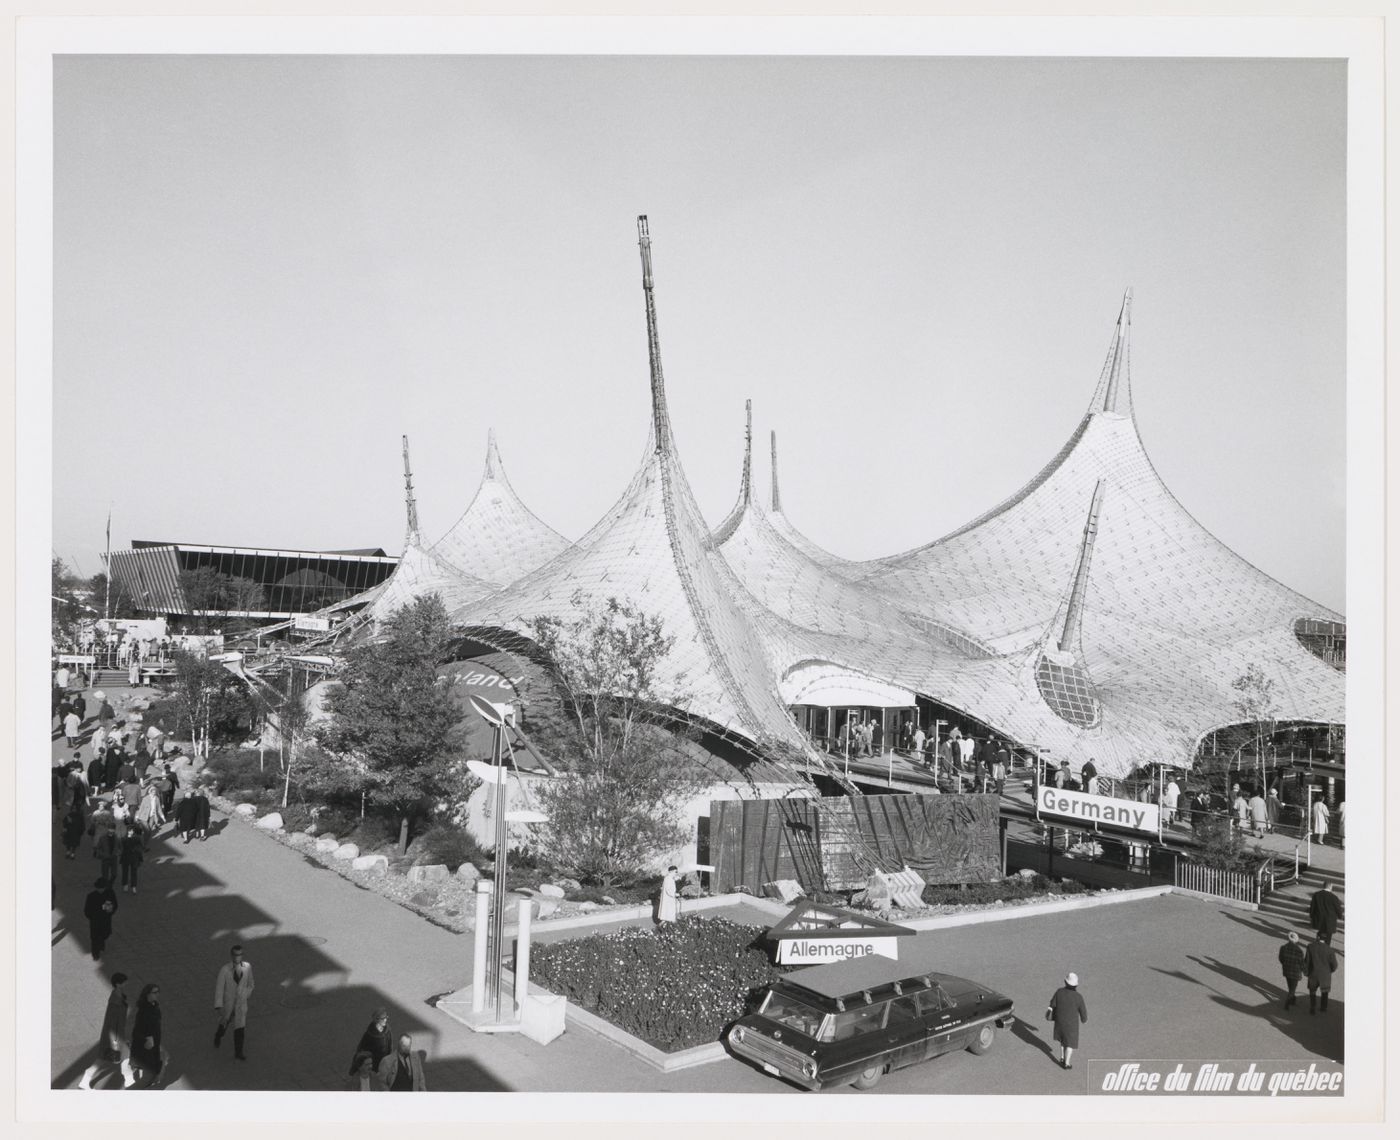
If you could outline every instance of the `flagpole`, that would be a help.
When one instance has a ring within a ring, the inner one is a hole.
[[[110,619],[110,594],[111,576],[110,553],[110,540],[111,508],[109,504],[109,511],[106,529],[106,554],[105,558],[106,566],[106,578],[104,609],[104,618]]]

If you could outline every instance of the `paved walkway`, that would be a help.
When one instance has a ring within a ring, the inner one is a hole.
[[[216,814],[209,841],[184,845],[163,836],[153,842],[137,896],[123,894],[104,962],[91,961],[81,905],[97,869],[87,844],[72,863],[54,842],[52,1070],[54,1087],[73,1088],[94,1052],[112,970],[127,972],[132,998],[148,980],[161,984],[172,1088],[206,1090],[334,1090],[340,1087],[356,1042],[374,1006],[387,1006],[395,1032],[409,1031],[426,1054],[429,1087],[440,1091],[798,1092],[733,1059],[667,1075],[577,1027],[544,1048],[517,1036],[476,1035],[432,1007],[431,1000],[469,981],[471,937],[445,931],[255,831]],[[1085,1092],[1087,1061],[1096,1058],[1341,1058],[1345,965],[1326,1017],[1280,1009],[1276,949],[1286,928],[1274,918],[1177,896],[1088,910],[920,934],[946,971],[981,979],[1013,996],[1022,1019],[985,1058],[961,1053],[888,1076],[879,1088],[882,1093]],[[234,1061],[230,1042],[213,1049],[213,979],[234,941],[241,941],[257,978],[248,1027],[248,1063]],[[1091,1015],[1077,1072],[1064,1073],[1050,1061],[1040,1011],[1067,968],[1080,972]]]

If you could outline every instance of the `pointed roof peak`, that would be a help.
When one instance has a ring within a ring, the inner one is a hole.
[[[745,450],[741,473],[741,481],[739,493],[736,503],[724,520],[712,532],[712,543],[717,546],[727,541],[738,528],[751,504],[752,400],[746,400]]]
[[[1120,415],[1120,402],[1127,398],[1130,407],[1130,395],[1125,392],[1130,383],[1130,370],[1129,363],[1131,328],[1132,287],[1128,287],[1124,294],[1115,330],[1090,410],[1094,413],[1101,412]]]
[[[782,509],[781,505],[779,485],[776,431],[772,430],[770,434],[771,462],[771,510],[775,513],[781,513]]]
[[[495,481],[509,485],[499,453],[494,428],[488,428],[488,440],[483,480]]]

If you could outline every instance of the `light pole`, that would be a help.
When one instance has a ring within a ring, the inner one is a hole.
[[[485,948],[486,960],[485,983],[492,995],[493,1022],[501,1025],[502,987],[508,835],[507,822],[535,823],[547,821],[548,816],[534,811],[506,812],[506,774],[504,766],[503,743],[505,720],[510,706],[497,705],[473,694],[469,699],[473,709],[493,729],[492,764],[487,765],[477,761],[468,761],[468,769],[485,781],[494,784],[495,843],[488,944]],[[522,938],[528,940],[528,920],[522,913]],[[528,945],[522,950],[522,958],[528,972]],[[473,976],[481,976],[480,967],[475,967]],[[482,949],[478,932],[478,953]]]

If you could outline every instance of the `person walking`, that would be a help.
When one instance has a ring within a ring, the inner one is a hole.
[[[423,1072],[421,1055],[412,1051],[412,1037],[406,1033],[399,1037],[397,1050],[385,1057],[379,1066],[378,1073],[384,1091],[427,1091]]]
[[[1174,776],[1168,778],[1162,797],[1161,804],[1163,811],[1163,824],[1171,824],[1175,821],[1180,795],[1180,788],[1176,781]]]
[[[230,961],[221,966],[216,979],[214,1005],[219,1021],[214,1037],[214,1046],[218,1048],[228,1028],[233,1028],[235,1060],[247,1060],[244,1050],[248,1001],[254,989],[253,971],[250,963],[244,961],[242,945],[234,945],[230,951]]]
[[[678,916],[677,867],[672,864],[667,870],[662,880],[656,906],[656,924],[660,925],[675,922]]]
[[[1078,991],[1079,978],[1075,972],[1069,972],[1061,988],[1055,991],[1046,1010],[1046,1020],[1054,1022],[1054,1040],[1060,1044],[1062,1052],[1061,1063],[1066,1070],[1073,1068],[1072,1056],[1079,1043],[1079,1025],[1087,1022],[1087,1008],[1082,996]]]
[[[138,871],[143,860],[145,847],[144,832],[139,823],[133,822],[121,842],[120,854],[121,884],[123,890],[134,895],[137,891]]]
[[[157,1088],[168,1058],[162,1046],[162,1012],[159,1000],[160,994],[159,986],[152,982],[143,988],[138,998],[130,1043],[130,1066],[134,1080],[144,1088]]]
[[[77,747],[81,724],[80,719],[70,706],[64,717],[63,722],[66,745],[71,748]]]
[[[1327,1012],[1333,973],[1337,970],[1339,965],[1336,953],[1329,944],[1322,941],[1320,937],[1315,937],[1306,949],[1305,958],[1310,1007],[1309,1013]],[[1319,990],[1321,994],[1320,1008],[1318,1000]]]
[[[75,802],[69,808],[63,819],[60,834],[66,857],[69,861],[75,859],[77,850],[86,831],[87,822],[81,804]]]
[[[926,735],[921,725],[915,729],[913,736],[913,752],[916,758],[921,758],[924,752],[924,748]]]
[[[155,761],[162,758],[165,735],[162,722],[158,720],[146,729],[147,750]]]
[[[1330,810],[1324,800],[1318,798],[1312,803],[1311,814],[1311,826],[1315,842],[1324,846],[1329,829],[1330,815]]]
[[[1268,830],[1272,832],[1277,831],[1281,817],[1281,810],[1282,806],[1277,787],[1270,787],[1266,801],[1266,813],[1268,824]]]
[[[1284,1010],[1290,1008],[1296,1003],[1296,992],[1298,984],[1306,971],[1307,955],[1297,932],[1289,931],[1285,941],[1278,951],[1278,958],[1282,971],[1286,987],[1286,996],[1283,1006]]]
[[[1007,775],[1007,770],[1002,751],[998,751],[991,756],[991,766],[990,771],[991,785],[990,790],[999,796],[1003,794]]]
[[[882,756],[884,749],[883,743],[884,737],[884,732],[881,720],[877,719],[872,721],[870,731],[872,748],[875,756]]]
[[[393,1051],[394,1043],[387,1010],[382,1007],[374,1009],[370,1022],[363,1033],[356,1047],[355,1054],[350,1070],[352,1076],[356,1074],[361,1056],[369,1056],[371,1071],[376,1071],[381,1061]]]
[[[1257,789],[1249,801],[1249,808],[1254,837],[1262,838],[1269,827],[1267,802]]]
[[[115,1065],[122,1074],[124,1087],[130,1087],[133,1082],[129,1061],[125,1059],[124,1050],[127,1044],[127,1022],[129,1015],[129,1001],[124,988],[128,978],[125,973],[117,972],[111,976],[112,990],[109,996],[97,1046],[98,1056],[85,1070],[77,1085],[80,1089],[92,1091],[92,1081]]]
[[[176,830],[181,836],[185,844],[189,843],[197,831],[199,808],[192,791],[186,791],[177,802],[175,810]]]
[[[1329,945],[1343,916],[1343,906],[1340,900],[1334,893],[1330,882],[1324,882],[1323,887],[1310,897],[1309,914],[1310,923],[1316,931],[1319,940]]]
[[[1245,829],[1248,818],[1248,800],[1236,784],[1232,807],[1237,827],[1242,833]]]
[[[211,813],[211,805],[205,790],[202,786],[195,789],[195,828],[197,836],[201,841],[207,840],[208,831]]]
[[[93,793],[100,793],[103,789],[103,782],[105,769],[103,752],[99,750],[88,764],[86,770],[86,782]]]
[[[83,912],[88,921],[91,956],[94,961],[100,960],[112,931],[113,917],[118,908],[116,896],[107,877],[99,877],[94,884],[94,888],[86,897]]]
[[[161,806],[159,793],[155,785],[151,784],[146,787],[137,812],[137,821],[143,829],[143,839],[148,847],[150,838],[156,834],[165,821],[165,816]]]

